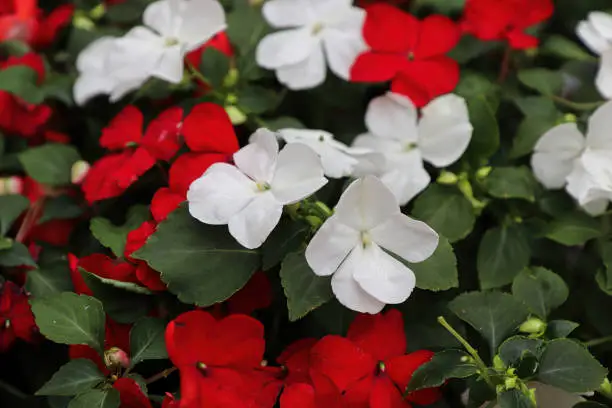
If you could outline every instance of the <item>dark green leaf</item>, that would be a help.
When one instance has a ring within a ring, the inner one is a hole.
[[[553,221],[548,225],[546,235],[547,238],[564,245],[568,246],[581,245],[594,238],[601,236],[602,234],[599,224],[595,219],[581,212],[577,212],[565,215],[558,219]]]
[[[66,185],[71,183],[71,173],[72,165],[81,158],[78,151],[72,146],[61,144],[46,144],[39,147],[30,148],[19,154],[19,159],[28,175],[40,183],[54,186],[59,185]]]
[[[444,186],[437,184],[431,184],[423,193],[419,195],[414,204],[412,215],[416,218],[426,223],[440,234],[447,238],[450,242],[454,242],[463,239],[472,231],[475,221],[475,217],[472,205],[459,190],[453,187]]]
[[[531,69],[525,69],[518,72],[518,78],[521,83],[526,86],[537,91],[543,95],[555,95],[559,93],[563,86],[563,79],[560,72],[542,68],[535,68]]]
[[[0,198],[0,236],[4,236],[10,229],[15,220],[29,207],[29,201],[26,197],[19,195],[2,195]]]
[[[582,393],[592,391],[599,388],[607,374],[607,370],[590,354],[586,348],[572,340],[566,339],[557,339],[549,342],[545,350],[540,361],[540,367],[538,371],[538,379],[543,382],[562,389],[568,392],[577,393]]]
[[[304,243],[310,227],[300,222],[286,220],[282,220],[276,228],[275,228],[262,247],[263,264],[262,269],[266,271],[281,263],[287,254],[299,250]]]
[[[546,332],[546,337],[551,339],[560,338],[565,338],[575,330],[580,324],[570,321],[566,320],[553,320],[548,322]]]
[[[477,373],[477,366],[475,365],[471,356],[463,350],[451,349],[436,353],[430,361],[420,366],[413,374],[407,388],[408,392],[426,388],[442,386],[448,380],[452,378],[467,378]]]
[[[330,300],[333,296],[331,291],[330,278],[316,276],[306,261],[304,253],[300,252],[296,252],[288,255],[283,262],[280,273],[281,280],[287,300],[290,321],[295,321],[303,317],[310,312]]]
[[[169,290],[174,293],[185,303],[194,303],[200,306],[208,306],[225,300],[244,286],[253,274],[260,266],[260,257],[258,251],[245,249],[228,233],[226,226],[213,226],[202,224],[191,216],[184,205],[170,214],[168,218],[158,226],[157,232],[150,237],[144,247],[135,253],[137,258],[145,260],[154,269],[161,272],[162,278],[168,285]]]
[[[522,96],[514,99],[513,101],[526,117],[551,118],[557,118],[561,116],[561,114],[551,99],[543,96]]]
[[[513,198],[518,199],[524,199],[533,202],[535,198],[537,183],[530,169],[524,166],[519,167],[495,167],[485,181],[485,187],[490,195],[494,197],[505,199]]]
[[[516,134],[513,140],[512,147],[510,153],[510,158],[518,158],[526,155],[531,154],[539,138],[556,125],[558,118],[554,117],[527,116],[519,125]]]
[[[544,319],[550,314],[551,310],[560,306],[567,300],[569,293],[569,289],[563,279],[553,272],[541,267],[535,267],[523,270],[514,280],[512,286],[512,291],[513,295],[527,305],[533,313]]]
[[[37,85],[38,79],[38,75],[36,71],[28,66],[24,65],[16,65],[0,70],[0,90],[11,93],[19,97],[25,101],[32,104],[39,104],[43,101],[44,95],[42,91]]]
[[[122,2],[114,3],[107,8],[105,17],[114,23],[134,23],[139,21],[146,7],[151,2],[148,0],[130,0]]]
[[[99,383],[105,380],[105,376],[100,371],[95,363],[87,359],[76,359],[70,361],[61,367],[45,385],[41,389],[36,392],[36,395],[43,395],[48,396],[52,395],[59,396],[67,396],[76,395],[89,390]]]
[[[448,55],[462,65],[496,48],[500,47],[501,42],[487,41],[482,41],[470,35],[463,35],[460,41]],[[435,1],[441,4],[446,3],[448,0],[419,0],[422,1]],[[462,3],[466,0],[451,0],[447,3]]]
[[[523,227],[519,225],[514,225],[494,228],[487,231],[482,238],[478,251],[477,262],[477,266],[480,283],[482,289],[487,289],[500,287],[512,282],[515,276],[528,265],[531,253],[531,249],[527,234]]]
[[[164,337],[166,324],[163,320],[149,317],[145,317],[137,322],[131,330],[130,335],[131,359],[133,366],[141,361],[155,359],[164,359],[168,358]]]
[[[72,90],[75,82],[76,76],[64,74],[53,74],[47,78],[41,89],[45,99],[55,99],[60,101],[69,106],[74,105]]]
[[[471,141],[466,153],[467,157],[478,163],[492,156],[498,149],[500,145],[500,137],[499,128],[495,114],[495,111],[488,100],[483,95],[470,97],[467,101],[470,119],[474,129]]]
[[[68,292],[74,289],[68,266],[65,262],[55,262],[57,263],[42,266],[40,269],[28,271],[27,273],[26,288],[35,298],[55,295],[64,292]]]
[[[148,208],[144,206],[137,205],[130,208],[124,225],[120,226],[116,226],[106,219],[99,217],[92,218],[90,225],[90,229],[95,238],[104,246],[112,250],[115,255],[119,258],[123,258],[127,236],[131,231],[139,227],[143,222],[148,220],[150,216]]]
[[[471,292],[462,294],[449,303],[449,308],[460,318],[468,323],[482,335],[487,341],[492,352],[496,350],[497,346],[523,322],[528,315],[527,308],[508,294],[496,292]]]
[[[260,114],[274,110],[280,101],[280,95],[276,91],[259,86],[249,86],[240,91],[238,98],[238,105],[247,113]]]
[[[416,274],[416,286],[421,289],[436,291],[447,290],[458,286],[458,274],[456,258],[452,247],[446,238],[440,236],[439,244],[436,250],[432,256],[423,262],[411,264],[401,259],[400,260],[410,268]]]
[[[14,242],[14,240],[10,238],[4,237],[0,237],[0,251],[2,250],[9,249],[13,246]]]
[[[227,16],[227,34],[233,44],[237,45],[239,53],[243,56],[248,54],[255,48],[259,41],[268,31],[268,27],[263,17],[259,6],[253,6],[246,0],[234,0],[234,8]],[[239,71],[243,74],[242,70]]]
[[[512,390],[505,391],[498,395],[498,406],[501,408],[534,408],[536,407],[533,403],[530,398],[517,389],[510,389]]]
[[[566,38],[559,35],[552,35],[540,46],[540,51],[544,54],[551,55],[570,60],[585,61],[593,61],[596,59],[585,50],[585,49],[574,42]]]
[[[31,254],[26,246],[19,242],[14,241],[11,247],[7,249],[0,250],[0,266],[11,267],[24,266],[28,266],[37,267],[36,262],[32,258]]]
[[[57,343],[68,344],[83,344],[88,345],[101,353],[103,349],[105,325],[105,314],[101,302],[95,298],[68,292],[65,292],[54,296],[33,299],[31,303],[36,322],[42,334],[49,339]]]
[[[103,390],[94,389],[85,393],[79,394],[76,398],[72,400],[68,406],[68,408],[119,408],[120,404],[120,395],[119,391],[113,388],[108,388]]]
[[[289,128],[300,129],[305,128],[305,125],[297,119],[292,117],[282,116],[284,117],[280,117],[266,121],[266,125],[270,130],[277,131],[284,128]]]
[[[79,217],[83,214],[83,208],[71,197],[63,194],[62,196],[50,198],[45,202],[43,213],[38,222],[40,224],[51,220],[72,219]]]
[[[530,338],[522,336],[515,336],[507,339],[500,345],[498,353],[502,361],[508,366],[516,366],[524,356],[534,356],[538,358],[542,355],[543,349],[545,344],[543,340]]]
[[[199,68],[201,72],[208,81],[211,86],[215,89],[219,89],[223,87],[224,79],[228,73],[230,68],[230,62],[229,57],[214,47],[207,47],[202,54]]]

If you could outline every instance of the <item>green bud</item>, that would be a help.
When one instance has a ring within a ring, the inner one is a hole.
[[[229,93],[226,97],[226,103],[232,105],[236,104],[238,101],[238,96],[232,93]]]
[[[539,51],[537,47],[534,47],[526,49],[525,48],[524,53],[529,57],[536,57],[539,53]]]
[[[575,123],[577,122],[577,118],[576,115],[568,113],[561,118],[560,124],[565,123]]]
[[[438,184],[449,185],[456,185],[459,179],[456,174],[446,171],[443,170],[437,180]]]
[[[499,355],[495,355],[493,359],[493,366],[496,370],[501,371],[502,371],[506,369],[506,365],[505,364]]]
[[[528,392],[529,393],[528,397],[534,406],[537,407],[536,392],[535,388],[533,389],[529,389]]]
[[[545,322],[538,318],[534,317],[531,317],[523,323],[522,323],[519,329],[520,332],[532,334],[539,334],[537,335],[543,334],[547,326]]]
[[[246,114],[239,109],[238,107],[234,106],[226,106],[225,109],[233,125],[238,125],[242,124],[246,122],[247,118]]]
[[[74,16],[73,19],[73,26],[80,29],[88,31],[92,31],[95,27],[95,23],[82,11],[77,11]]]
[[[600,392],[603,394],[608,395],[612,395],[612,385],[608,379],[606,377],[600,387]]]
[[[228,73],[225,77],[223,81],[223,86],[227,88],[231,88],[235,86],[238,81],[239,77],[239,71],[235,68],[231,68]]]
[[[323,223],[323,221],[319,218],[315,216],[311,215],[309,215],[305,217],[305,220],[314,228],[319,228]]]
[[[507,390],[517,388],[517,381],[516,377],[506,377],[504,383],[504,388]]]
[[[320,201],[316,201],[314,204],[318,209],[321,213],[328,217],[332,215],[333,213],[333,211],[324,203]]]
[[[94,20],[97,20],[101,18],[105,15],[106,11],[106,8],[104,4],[105,3],[101,3],[89,11],[89,17]]]
[[[492,169],[492,167],[490,166],[485,166],[487,167],[483,167],[477,170],[476,175],[477,178],[480,179],[484,179],[491,173]]]

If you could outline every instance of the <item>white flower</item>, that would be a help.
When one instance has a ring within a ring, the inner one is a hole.
[[[288,144],[295,143],[305,144],[311,148],[318,154],[321,159],[324,170],[326,176],[333,178],[341,178],[351,176],[355,168],[359,163],[358,157],[363,156],[372,151],[368,149],[351,148],[341,142],[335,140],[332,134],[328,132],[320,130],[300,129],[290,129],[286,128],[278,131],[280,137]]]
[[[595,111],[589,120],[588,132],[585,138],[574,123],[567,123],[556,126],[544,134],[536,143],[531,161],[535,176],[544,186],[550,189],[557,189],[565,186],[567,190],[587,212],[596,215],[603,212],[612,198],[612,135],[609,130],[612,126],[612,102],[608,102]]]
[[[338,76],[348,80],[350,68],[359,54],[367,49],[361,35],[361,31],[365,17],[365,11],[352,5],[352,1],[342,0],[270,0],[263,5],[263,15],[272,27],[287,29],[265,36],[258,45],[256,52],[256,60],[261,67],[275,71],[279,81],[291,89],[298,90],[316,87],[324,82],[327,69],[326,59],[331,70]]]
[[[251,249],[260,247],[280,220],[284,205],[295,203],[314,193],[327,183],[319,158],[314,151],[306,146],[298,144],[288,145],[280,151],[275,134],[266,129],[260,129],[251,138],[252,142],[233,155],[235,166],[225,163],[215,163],[198,179],[192,183],[187,194],[190,212],[193,217],[204,223],[215,225],[228,225],[231,235],[244,247]]]
[[[419,121],[416,108],[409,98],[389,91],[386,95],[373,99],[368,107],[365,120],[369,133],[358,136],[352,146],[372,149],[385,157],[384,165],[376,167],[369,164],[358,170],[358,174],[373,174],[378,176],[391,190],[402,206],[426,188],[431,179],[424,167],[424,160],[439,168],[447,166],[458,160],[465,151],[471,139],[473,128],[470,122],[467,107],[464,99],[454,94],[445,95],[435,99],[422,109]]]
[[[323,224],[309,244],[306,250],[306,260],[316,275],[323,276],[332,275],[332,290],[340,302],[348,308],[359,312],[375,314],[382,310],[385,304],[400,304],[408,298],[415,286],[415,275],[408,267],[390,254],[391,253],[412,263],[424,261],[432,255],[438,244],[438,235],[426,224],[403,215],[393,194],[379,179],[373,176],[367,176],[352,183],[342,195],[335,209],[335,213]]]
[[[602,12],[596,11],[589,14],[587,20],[581,21],[577,26],[577,35],[593,52],[601,57],[599,70],[596,79],[595,83],[601,95],[608,99],[612,99],[612,15]]]

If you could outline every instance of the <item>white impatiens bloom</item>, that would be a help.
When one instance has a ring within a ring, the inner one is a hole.
[[[559,125],[545,133],[536,143],[531,161],[535,176],[546,188],[553,189],[566,188],[569,194],[573,196],[586,211],[594,215],[602,214],[612,197],[612,134],[610,130],[612,126],[612,102],[608,102],[595,111],[589,120],[588,131],[585,138],[574,123],[567,123]]]
[[[385,159],[380,166],[372,166],[372,159],[357,174],[373,174],[378,176],[397,198],[400,204],[404,205],[427,187],[430,182],[430,177],[424,167],[424,160],[439,168],[445,167],[458,160],[465,151],[471,139],[473,128],[470,122],[467,107],[464,99],[454,94],[449,94],[436,98],[423,108],[419,120],[416,108],[409,98],[399,94],[390,92],[372,100],[368,107],[365,120],[369,133],[358,136],[352,146],[371,149],[383,155]]]
[[[244,247],[251,249],[261,246],[280,220],[284,205],[295,203],[314,193],[327,183],[320,160],[313,150],[304,145],[296,144],[287,145],[279,152],[279,145],[274,133],[266,129],[259,129],[251,138],[251,142],[233,155],[235,166],[225,163],[215,163],[199,178],[192,183],[187,194],[190,215],[204,223],[215,225],[228,225],[230,234]]]
[[[578,36],[593,52],[601,57],[599,70],[597,75],[595,84],[601,95],[608,99],[612,99],[612,15],[598,11],[594,11],[589,14],[587,20],[581,21],[578,25],[576,30]]]
[[[411,263],[422,262],[432,255],[438,244],[438,234],[424,223],[410,218],[400,212],[399,204],[390,190],[375,176],[367,176],[353,182],[342,195],[335,209],[335,213],[326,221],[313,238],[306,249],[306,260],[315,273],[320,276],[333,275],[331,283],[333,292],[340,302],[346,307],[359,312],[375,314],[381,311],[386,304],[398,304],[404,302],[410,295],[415,286],[415,275],[407,266],[394,257],[391,253]]]
[[[299,143],[307,145],[315,151],[321,159],[324,170],[326,176],[333,178],[340,178],[352,176],[355,169],[360,162],[358,158],[363,157],[372,152],[370,149],[351,148],[341,142],[335,140],[332,134],[328,132],[320,130],[300,129],[292,129],[286,128],[278,131],[280,137],[287,143]]]
[[[352,1],[342,0],[268,0],[263,7],[263,15],[272,27],[286,29],[268,35],[261,40],[256,51],[257,64],[266,69],[275,70],[278,80],[290,89],[298,90],[316,87],[324,82],[328,63],[331,70],[340,78],[348,79],[350,68],[359,54],[367,49],[361,33],[365,17],[365,11],[353,6]]]
[[[159,0],[146,7],[143,17],[144,26],[136,26],[124,36],[119,38],[105,37],[94,42],[81,52],[77,61],[77,68],[80,75],[75,85],[74,94],[77,103],[82,104],[95,95],[110,94],[112,102],[118,100],[125,94],[140,87],[149,77],[156,77],[172,83],[178,83],[183,79],[184,65],[184,58],[187,53],[201,46],[226,27],[224,10],[217,0]]]

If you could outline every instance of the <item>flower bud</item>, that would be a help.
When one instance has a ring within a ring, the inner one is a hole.
[[[501,371],[506,369],[506,365],[505,364],[499,355],[495,355],[493,359],[493,367],[497,370]]]
[[[0,178],[0,195],[21,194],[23,190],[23,182],[19,177],[13,176],[12,177]]]
[[[116,347],[112,347],[104,352],[104,361],[106,366],[110,369],[114,369],[119,367],[128,368],[132,365],[129,357],[126,352]]]
[[[483,179],[484,179],[491,173],[492,169],[492,167],[491,166],[487,166],[485,167],[481,167],[481,168],[477,170],[476,175],[477,178],[482,180]]]
[[[225,109],[233,125],[240,125],[246,122],[247,118],[247,116],[240,109],[235,106],[226,106]]]
[[[239,77],[239,71],[235,68],[231,68],[225,77],[223,81],[223,86],[227,88],[231,88],[235,86],[238,81]]]
[[[453,185],[457,183],[458,179],[457,175],[451,172],[446,171],[442,171],[440,175],[437,180],[438,184],[449,185]]]
[[[72,165],[71,172],[71,182],[74,184],[80,184],[85,178],[90,168],[90,166],[88,162],[81,160],[79,160]]]
[[[576,115],[568,113],[568,114],[563,115],[562,119],[561,119],[559,124],[568,123],[575,123],[577,122],[577,118]]]
[[[504,382],[504,386],[506,390],[508,390],[513,389],[517,387],[517,382],[516,377],[507,377]]]
[[[612,395],[612,385],[608,379],[606,378],[605,378],[599,389],[600,392],[605,395]]]
[[[547,327],[546,323],[539,319],[533,316],[520,325],[519,331],[524,333],[535,334],[539,335],[544,333]]]

